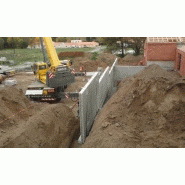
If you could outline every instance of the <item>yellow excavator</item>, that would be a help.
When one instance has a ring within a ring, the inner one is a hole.
[[[29,85],[26,91],[26,96],[31,99],[38,101],[57,101],[64,97],[65,97],[64,89],[70,84],[74,82],[75,78],[75,76],[72,72],[68,67],[67,65],[61,64],[56,51],[53,44],[52,39],[51,37],[42,37],[44,38],[40,38],[41,46],[44,58],[44,62],[36,63],[34,63],[33,67],[33,71],[36,78],[35,82],[33,84]],[[68,93],[68,96],[74,97],[79,96],[75,93]],[[44,47],[44,42],[49,60],[48,62],[47,59]]]

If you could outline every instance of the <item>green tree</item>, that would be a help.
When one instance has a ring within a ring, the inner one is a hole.
[[[92,42],[92,41],[96,40],[96,37],[86,37],[86,41],[88,42]]]
[[[56,42],[57,37],[52,37],[52,41]]]
[[[16,48],[16,42],[15,37],[8,37],[7,41],[9,49],[10,48]]]
[[[4,49],[4,39],[0,37],[0,50]]]
[[[95,41],[97,42],[101,45],[105,44],[103,42],[103,37],[96,37]]]
[[[107,51],[110,52],[115,51],[122,48],[123,48],[123,43],[123,39],[120,38],[122,37],[103,37],[102,39],[102,43],[105,45],[107,45]],[[122,50],[122,57],[124,57],[124,54],[123,49]]]
[[[57,37],[56,42],[66,42],[67,40],[67,38],[65,37]]]
[[[27,48],[29,44],[29,38],[25,37],[8,37],[7,41],[9,48],[23,48],[21,49],[26,48]]]
[[[9,48],[8,41],[7,43],[8,37],[2,37],[4,41],[4,48]]]
[[[145,41],[146,39],[146,37],[130,37],[129,40],[129,44],[130,42],[131,46],[134,50],[136,55],[139,55],[141,51],[142,49],[143,51]]]

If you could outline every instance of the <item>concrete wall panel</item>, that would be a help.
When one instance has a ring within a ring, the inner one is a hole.
[[[175,62],[173,61],[148,61],[147,64],[147,66],[154,64],[158,65],[162,68],[166,70],[170,70],[168,71],[173,70],[175,69]]]
[[[98,100],[98,107],[100,110],[103,106],[105,100],[108,95],[109,90],[110,86],[110,82],[109,71],[109,67],[107,67],[103,73],[99,80],[99,85]]]
[[[99,75],[97,71],[83,88],[80,92],[79,95],[79,105],[80,123],[80,131],[81,135],[80,140],[82,140],[78,142],[84,143],[87,135],[88,134],[93,123],[98,110],[98,101],[97,96],[98,98],[99,80]]]
[[[123,79],[128,77],[131,76],[135,75],[135,74],[144,69],[145,69],[145,66],[115,66],[115,70],[114,81],[122,81]]]
[[[109,96],[111,94],[112,94],[114,86],[116,85],[115,82],[115,76],[114,78],[115,74],[115,68],[118,62],[118,61],[117,57],[111,68],[109,72],[110,82]]]

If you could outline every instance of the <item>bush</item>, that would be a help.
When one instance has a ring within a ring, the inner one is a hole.
[[[57,37],[56,40],[56,42],[66,42],[67,40],[67,38],[65,37]]]
[[[97,52],[93,52],[92,55],[91,60],[96,60],[98,55],[98,53]]]
[[[84,52],[62,52],[58,54],[58,56],[60,60],[67,58],[72,58],[79,57],[83,57],[84,56]]]

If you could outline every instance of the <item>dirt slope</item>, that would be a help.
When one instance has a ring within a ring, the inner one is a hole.
[[[0,147],[22,148],[43,147],[70,147],[76,135],[79,134],[79,122],[73,114],[71,109],[61,103],[55,104],[31,103],[24,95],[24,94],[14,87],[9,87],[11,88],[6,88],[0,91],[0,131]]]
[[[131,148],[140,147],[185,147],[185,81],[179,78],[178,74],[168,72],[156,65],[152,65],[147,68],[133,77],[123,80],[120,84],[117,92],[110,99],[97,116],[91,132],[85,143],[82,147],[127,147]]]
[[[131,66],[136,65],[140,65],[139,62],[145,57],[142,55],[135,56],[131,54],[127,54],[124,58],[119,58],[118,63],[120,65],[127,65]]]
[[[103,53],[99,55],[98,55],[96,60],[91,60],[92,54],[90,53],[86,53],[84,57],[79,57],[74,59],[74,62],[72,68],[73,66],[75,70],[78,71],[80,70],[80,67],[84,67],[87,72],[96,71],[97,71],[98,67],[103,67],[104,69],[108,66],[111,66],[115,60],[116,58],[116,56],[108,53]]]

